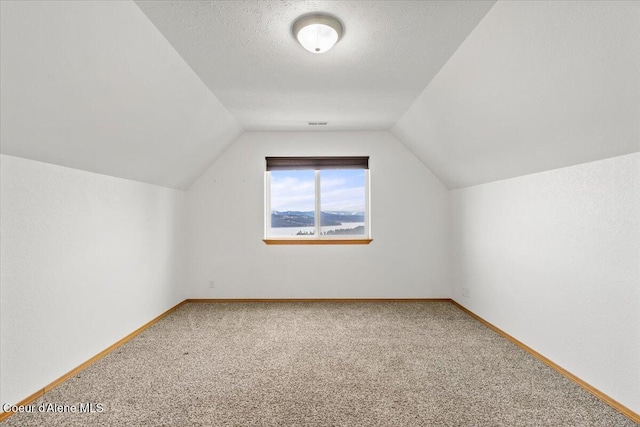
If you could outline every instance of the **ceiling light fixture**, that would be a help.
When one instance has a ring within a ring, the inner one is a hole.
[[[293,34],[304,48],[310,52],[315,53],[323,53],[331,49],[336,42],[341,38],[343,31],[343,26],[337,19],[331,16],[318,14],[312,15],[302,16],[295,21],[293,27]]]

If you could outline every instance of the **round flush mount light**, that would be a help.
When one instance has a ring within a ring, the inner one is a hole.
[[[316,14],[299,17],[294,23],[293,28],[293,34],[302,46],[308,51],[314,53],[323,53],[331,49],[336,42],[341,38],[343,31],[342,24],[334,17],[327,15]]]

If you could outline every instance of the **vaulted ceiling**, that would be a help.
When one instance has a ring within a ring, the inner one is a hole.
[[[0,1],[0,145],[3,153],[175,188],[187,188],[243,130],[306,130],[308,121],[329,121],[328,130],[390,130],[451,189],[640,151],[640,2],[591,1],[559,2],[342,1],[250,1],[226,2],[204,1],[76,2]],[[312,11],[326,11],[341,18],[346,32],[333,50],[320,56],[302,50],[290,33],[294,18]]]
[[[133,2],[63,1],[0,1],[0,136],[2,153],[174,188],[187,188],[242,131],[238,122],[210,91]]]
[[[497,2],[393,128],[393,133],[450,188],[458,188],[577,164],[640,151],[640,2],[590,1]]]
[[[327,121],[329,130],[387,130],[396,122],[447,61],[491,7],[494,1],[427,2],[423,1],[289,1],[210,2],[150,1],[143,0],[136,3],[211,90],[247,130],[308,130],[308,122]],[[298,16],[316,11],[327,12],[343,20],[345,35],[332,50],[322,55],[310,54],[299,45],[292,35],[292,25]]]

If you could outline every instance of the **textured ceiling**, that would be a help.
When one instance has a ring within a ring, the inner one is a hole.
[[[144,1],[136,3],[211,90],[247,130],[308,130],[308,121],[328,121],[327,129],[370,130],[389,129],[423,90],[491,7],[494,1],[294,1]],[[318,11],[331,13],[341,20],[345,29],[344,36],[331,51],[318,56],[307,52],[296,42],[291,32],[292,24],[299,15]]]
[[[216,2],[0,1],[0,147],[2,153],[175,188],[187,188],[244,129],[307,130],[307,121],[329,121],[328,129],[389,129],[450,188],[457,188],[640,151],[640,2],[621,1],[523,2],[329,1],[250,1]],[[314,10],[335,13],[345,24],[345,37],[326,55],[311,55],[296,43],[290,31],[295,17]]]
[[[242,132],[239,124],[168,43],[133,2],[86,2],[34,1],[14,2],[2,1],[0,35],[0,137],[2,153],[174,188],[185,188]]]
[[[456,52],[393,129],[393,133],[450,188],[458,188],[640,151],[640,1],[573,2],[498,2]]]

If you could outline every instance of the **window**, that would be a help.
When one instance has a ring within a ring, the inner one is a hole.
[[[370,243],[369,192],[369,180],[368,157],[266,157],[265,189],[265,243]]]

